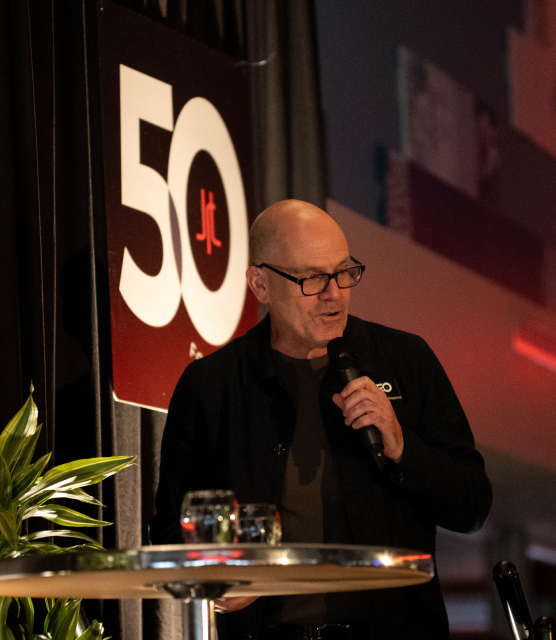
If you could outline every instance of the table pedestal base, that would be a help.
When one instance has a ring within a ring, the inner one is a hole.
[[[232,582],[211,582],[197,583],[179,582],[164,584],[163,588],[175,598],[182,601],[182,618],[183,640],[217,640],[214,606],[214,599],[222,597],[231,587],[249,583],[238,581]]]
[[[182,618],[183,640],[217,640],[217,635],[214,611],[214,601],[209,599],[196,599],[194,600],[182,601]]]

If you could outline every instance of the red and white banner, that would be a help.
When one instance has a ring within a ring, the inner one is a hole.
[[[251,136],[248,86],[244,68],[232,59],[155,22],[105,0],[99,6],[99,57],[110,284],[114,393],[117,400],[166,411],[177,380],[188,362],[212,352],[257,322],[257,303],[246,287],[245,272],[248,265],[248,229],[253,218]]]

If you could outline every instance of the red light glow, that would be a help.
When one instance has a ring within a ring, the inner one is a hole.
[[[556,352],[538,344],[540,341],[534,340],[528,336],[526,337],[520,333],[516,333],[513,338],[513,349],[517,352],[523,355],[537,363],[554,371],[556,371]]]
[[[410,555],[394,557],[392,559],[392,564],[399,564],[405,562],[414,562],[420,560],[428,560],[432,558],[431,554],[422,554],[418,555]]]
[[[224,563],[231,559],[236,559],[241,558],[244,554],[242,550],[226,550],[218,549],[219,553],[213,555],[209,555],[204,551],[192,551],[188,552],[187,557],[188,560],[192,560],[201,559],[205,561],[210,561]]]

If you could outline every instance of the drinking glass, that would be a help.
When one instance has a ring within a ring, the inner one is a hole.
[[[230,490],[204,490],[202,491],[192,491],[185,494],[182,504],[180,521],[181,525],[182,536],[184,543],[226,543],[234,541],[235,533],[235,523],[236,515],[235,510],[237,503],[234,492]]]
[[[282,535],[280,516],[275,505],[267,504],[241,504],[237,506],[236,531],[235,542],[260,542],[275,545],[280,544]]]

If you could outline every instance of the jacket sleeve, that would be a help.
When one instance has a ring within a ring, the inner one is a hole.
[[[485,471],[483,458],[475,447],[474,440],[468,421],[451,384],[439,361],[423,339],[418,338],[416,343],[420,382],[422,391],[420,417],[413,428],[407,428],[400,419],[404,438],[404,450],[400,462],[391,469],[389,480],[394,482],[416,508],[429,517],[439,526],[458,532],[472,532],[481,528],[489,512],[492,500],[492,489]]]
[[[197,489],[199,481],[203,478],[202,467],[203,456],[201,452],[203,447],[201,426],[203,421],[202,409],[195,399],[199,397],[196,391],[196,364],[195,360],[185,370],[177,385],[172,397],[162,440],[161,450],[159,483],[156,495],[156,513],[150,521],[149,532],[150,539],[153,544],[178,544],[182,542],[180,527],[180,511],[182,498],[186,491]]]

